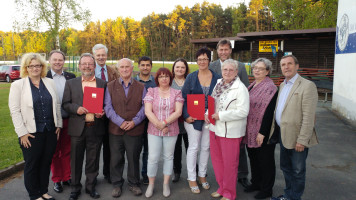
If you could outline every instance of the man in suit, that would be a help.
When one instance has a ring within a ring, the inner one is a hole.
[[[230,40],[226,39],[223,39],[219,41],[217,45],[217,51],[219,59],[215,61],[210,63],[209,68],[210,69],[221,76],[222,74],[221,70],[221,66],[223,62],[231,57],[232,50],[232,46]],[[247,88],[249,85],[249,81],[247,72],[244,64],[240,62],[238,62],[238,75],[240,79],[244,84]]]
[[[230,40],[226,39],[223,39],[218,42],[217,47],[217,51],[219,59],[211,63],[210,62],[209,69],[210,69],[221,76],[222,76],[221,67],[222,63],[226,60],[230,58],[232,51],[232,46]],[[251,185],[250,184],[247,178],[248,176],[248,168],[246,150],[246,145],[241,143],[240,148],[239,162],[238,173],[238,182],[245,188],[246,188]],[[238,62],[238,75],[240,79],[244,84],[247,88],[249,85],[249,81],[245,66],[242,62]]]
[[[133,64],[131,60],[123,57],[118,63],[118,70],[120,74],[120,78],[108,83],[107,89],[105,95],[105,112],[110,120],[109,125],[109,135],[110,151],[116,153],[111,155],[111,177],[114,188],[111,195],[116,198],[120,196],[122,192],[122,186],[124,182],[123,174],[125,163],[125,152],[128,162],[127,176],[129,189],[136,196],[143,194],[140,186],[139,163],[140,154],[142,149],[142,135],[146,124],[142,123],[145,118],[143,99],[146,94],[146,90],[143,84],[132,78]]]
[[[57,143],[56,150],[53,156],[52,161],[51,167],[52,175],[52,180],[54,183],[54,191],[60,194],[63,190],[62,182],[64,186],[65,185],[69,186],[71,181],[70,178],[71,171],[70,168],[70,137],[67,132],[68,132],[68,122],[69,114],[62,109],[61,108],[61,112],[63,123],[63,127],[61,130]],[[47,73],[47,77],[53,79],[55,83],[57,95],[62,103],[64,89],[66,81],[76,77],[73,73],[63,71],[63,67],[65,62],[65,55],[62,51],[56,50],[52,50],[49,55],[49,62],[51,69]]]
[[[85,86],[100,88],[106,88],[106,82],[100,79],[95,79],[95,59],[90,53],[83,53],[79,60],[79,68],[82,74],[82,76],[67,81],[65,87],[62,105],[65,111],[69,113],[68,133],[71,137],[71,176],[72,180],[71,187],[72,191],[69,200],[77,200],[81,192],[81,186],[82,167],[85,153],[86,157],[85,170],[86,177],[85,190],[92,198],[98,198],[101,196],[95,191],[96,179],[99,168],[100,150],[102,142],[102,138],[105,133],[105,122],[103,119],[104,111],[101,113],[89,113],[87,108],[83,107],[83,91]]]
[[[99,78],[106,81],[106,82],[110,82],[118,78],[119,76],[116,69],[112,66],[106,65],[107,57],[108,50],[106,46],[102,44],[96,44],[92,49],[92,51],[96,61],[95,74],[96,78]],[[110,183],[111,183],[110,174],[110,149],[109,145],[108,124],[109,120],[104,116],[104,120],[106,121],[106,126],[105,133],[103,137],[103,171],[104,179],[105,179]]]
[[[139,58],[138,65],[140,73],[135,77],[135,81],[136,80],[144,84],[146,89],[156,87],[156,82],[155,84],[154,78],[151,74],[152,66],[152,61],[150,57],[146,56],[143,56]],[[148,152],[148,143],[147,134],[148,124],[148,120],[146,117],[144,121],[145,127],[143,135],[142,133],[143,143],[142,164],[142,171],[141,169],[142,180],[143,184],[148,185],[149,181],[147,174],[147,170]]]
[[[296,57],[292,55],[283,56],[280,62],[282,73],[285,77],[284,81],[280,86],[270,137],[269,142],[277,139],[273,136],[277,135],[280,143],[280,167],[284,175],[286,186],[284,190],[284,195],[277,197],[272,197],[271,200],[300,200],[305,188],[306,160],[308,155],[308,148],[319,143],[318,142],[314,128],[315,120],[315,115],[318,98],[317,88],[314,83],[301,77],[297,72],[299,67],[299,63]]]

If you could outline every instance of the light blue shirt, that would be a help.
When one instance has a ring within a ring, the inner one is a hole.
[[[104,72],[106,80],[104,80],[108,82],[108,78],[107,67],[105,64],[104,67],[99,66],[101,65],[96,64],[95,72],[95,76],[96,78],[100,78],[101,80],[101,69],[104,68]]]
[[[124,119],[116,113],[112,104],[110,91],[108,90],[105,91],[104,106],[105,104],[104,108],[106,115],[110,120],[118,126],[121,126],[125,119]],[[144,98],[147,92],[148,91],[144,88],[142,96],[142,106],[139,111],[136,115],[132,120],[134,122],[135,126],[142,122],[146,117],[145,115],[143,98]],[[132,83],[132,78],[130,81],[128,85],[129,86],[125,86],[123,79],[120,76],[119,80],[121,83],[123,87],[125,94],[126,98],[127,97],[130,87]]]
[[[52,77],[55,83],[57,94],[58,95],[61,102],[62,102],[63,96],[66,80],[63,73],[63,70],[61,74],[59,74],[55,73],[51,68],[51,71]]]
[[[55,73],[51,68],[51,72],[53,80],[55,83],[57,94],[60,100],[60,102],[62,102],[63,96],[66,80],[64,76],[63,70],[61,74],[59,74]],[[69,116],[67,112],[61,107],[61,110],[62,118],[67,118]]]
[[[285,84],[282,90],[279,95],[278,100],[276,112],[276,116],[275,119],[278,125],[280,126],[281,118],[282,114],[286,101],[293,86],[295,81],[296,81],[299,76],[298,73],[295,76],[287,82],[285,79],[284,82]]]

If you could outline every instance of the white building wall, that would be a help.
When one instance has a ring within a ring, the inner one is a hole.
[[[356,123],[356,0],[339,0],[338,12],[337,27],[336,38],[335,57],[334,76],[333,95],[332,108],[342,116],[351,121]]]

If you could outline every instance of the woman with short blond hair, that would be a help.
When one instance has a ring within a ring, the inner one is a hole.
[[[54,200],[54,198],[47,193],[48,189],[50,169],[52,158],[55,151],[58,137],[62,126],[61,107],[61,103],[56,93],[55,85],[53,80],[45,77],[47,72],[47,64],[40,54],[34,53],[28,53],[23,56],[20,71],[21,79],[11,84],[9,99],[9,106],[10,112],[15,129],[19,139],[20,146],[22,150],[25,162],[24,175],[25,186],[29,194],[31,200],[40,200],[47,199]]]

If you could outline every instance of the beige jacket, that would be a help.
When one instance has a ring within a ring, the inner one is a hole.
[[[15,129],[16,134],[20,137],[29,133],[36,133],[36,125],[34,115],[33,107],[32,94],[30,85],[28,77],[15,81],[11,85],[9,96],[9,105],[10,113]],[[61,103],[57,95],[53,79],[47,78],[41,78],[44,84],[52,97],[53,116],[55,125],[55,127],[62,127],[61,107]]]
[[[304,145],[306,147],[310,147],[314,145],[318,144],[318,142],[314,126],[315,124],[315,115],[318,98],[317,88],[314,83],[310,81],[299,76],[295,82],[288,96],[282,113],[280,125],[280,129],[282,142],[284,147],[288,149],[294,149],[297,143]],[[274,118],[272,124],[270,135],[269,140],[274,132],[275,124],[275,117],[276,111],[275,109]],[[279,95],[284,86],[284,82],[280,86]],[[279,96],[278,95],[276,110],[278,105]]]

